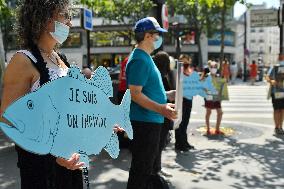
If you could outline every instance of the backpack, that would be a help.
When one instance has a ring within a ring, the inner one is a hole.
[[[151,175],[151,176],[148,182],[147,189],[169,189],[169,186],[166,180],[162,177],[158,175]]]

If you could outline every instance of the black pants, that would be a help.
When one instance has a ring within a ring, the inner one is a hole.
[[[178,129],[175,130],[175,137],[176,141],[175,145],[178,146],[178,145],[182,146],[189,142],[187,142],[187,128],[189,121],[191,113],[192,107],[192,100],[189,100],[185,98],[183,98],[183,103],[182,116],[182,120],[180,124]]]
[[[117,94],[117,99],[119,104],[120,104],[126,91],[118,91]]]
[[[166,146],[167,144],[167,140],[169,133],[170,128],[172,128],[172,126],[173,122],[165,118],[165,120],[164,124],[161,128],[160,135],[159,149],[158,154],[154,162],[154,168],[153,170],[154,174],[159,173],[157,172],[161,171],[161,162],[162,152]]]
[[[132,121],[133,133],[132,148],[131,146],[132,152],[132,158],[131,167],[129,173],[129,177],[127,187],[127,189],[145,189],[148,181],[151,175],[151,174],[155,174],[154,169],[154,163],[157,157],[159,152],[160,134],[161,129],[163,125],[161,124],[144,122]]]
[[[55,157],[48,155],[39,155],[33,154],[24,150],[17,146],[16,145],[16,150],[18,154],[18,166],[20,170],[21,182],[21,189],[83,189],[82,173],[80,170],[72,171],[60,166],[56,162]]]

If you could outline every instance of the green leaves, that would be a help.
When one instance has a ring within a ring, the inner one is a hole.
[[[95,12],[95,16],[99,17],[103,17],[109,20],[113,20],[118,22],[120,23],[124,23],[126,22],[126,18],[130,19],[128,23],[131,24],[138,20],[139,19],[145,17],[149,14],[149,12],[154,6],[153,2],[150,0],[81,0],[81,3],[88,6],[90,8]]]

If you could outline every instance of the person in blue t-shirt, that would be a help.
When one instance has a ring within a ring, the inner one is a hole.
[[[161,34],[168,31],[163,28],[162,29],[154,17],[148,17],[140,20],[136,23],[134,31],[135,33],[135,38],[138,44],[137,48],[134,49],[129,58],[126,68],[126,75],[127,85],[131,92],[132,101],[130,111],[130,117],[134,133],[131,150],[132,150],[132,159],[128,182],[127,189],[145,189],[147,186],[147,182],[150,178],[152,174],[156,174],[153,167],[159,151],[160,132],[164,122],[164,116],[172,120],[177,117],[177,113],[174,109],[174,105],[167,102],[167,95],[162,82],[161,74],[152,59],[150,55],[154,50],[159,48],[163,41]],[[173,91],[169,91],[168,95],[173,100]]]
[[[189,144],[188,139],[187,130],[191,114],[192,106],[192,102],[193,96],[189,96],[184,94],[183,98],[182,113],[182,120],[179,126],[175,131],[175,140],[176,138],[175,146],[175,150],[180,151],[188,151],[191,149],[195,149],[194,145]],[[183,62],[184,67],[183,78],[184,76],[183,83],[184,81],[183,87],[188,87],[188,83],[186,83],[187,80],[193,72],[194,68],[192,64],[192,60],[190,56],[185,54],[181,54],[179,58],[180,61]]]

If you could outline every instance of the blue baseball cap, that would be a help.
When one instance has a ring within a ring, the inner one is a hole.
[[[153,30],[164,33],[164,32],[168,32],[168,31],[162,28],[154,17],[148,17],[144,18],[136,22],[134,29],[134,32],[137,33],[149,31]]]

